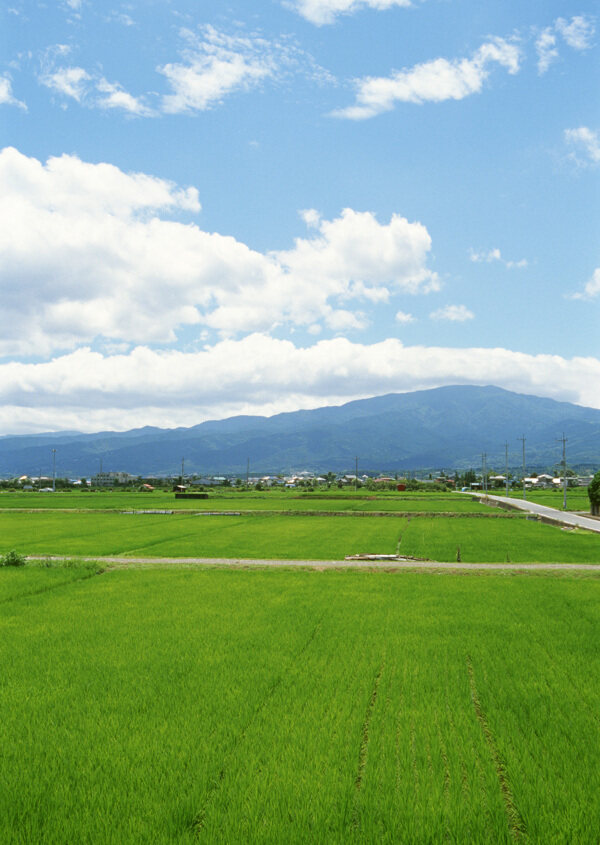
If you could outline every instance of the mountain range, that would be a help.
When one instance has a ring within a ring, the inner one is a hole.
[[[68,432],[0,436],[0,476],[51,475],[54,448],[58,477],[90,477],[102,466],[105,471],[122,471],[142,476],[179,474],[183,457],[186,475],[245,474],[249,462],[251,476],[305,470],[320,472],[353,472],[358,457],[359,472],[453,471],[481,467],[482,453],[487,453],[487,466],[502,472],[505,465],[505,442],[509,449],[509,467],[522,467],[522,439],[524,435],[527,472],[557,467],[562,459],[562,435],[566,436],[567,464],[571,467],[590,470],[600,468],[600,410],[539,397],[514,393],[494,386],[449,386],[429,390],[385,395],[327,407],[279,414],[271,417],[243,416],[204,422],[189,428],[161,429],[149,426],[124,432]]]

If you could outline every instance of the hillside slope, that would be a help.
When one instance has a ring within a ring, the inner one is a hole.
[[[52,465],[51,448],[57,449],[57,473],[61,476],[89,476],[98,471],[101,458],[104,470],[122,470],[134,474],[176,474],[184,456],[186,472],[208,474],[245,473],[248,458],[253,475],[304,469],[319,471],[353,471],[357,455],[361,471],[390,472],[419,469],[461,469],[480,466],[482,453],[486,451],[488,467],[504,468],[504,443],[509,442],[509,465],[520,466],[522,459],[520,436],[526,436],[526,457],[528,470],[559,464],[562,446],[556,441],[564,432],[568,439],[567,456],[569,465],[600,466],[600,411],[553,400],[518,394],[495,387],[451,386],[429,390],[381,396],[335,406],[262,417],[239,416],[220,421],[208,421],[190,428],[162,429],[147,427],[126,432],[104,432],[95,434],[65,433],[0,437],[0,475],[50,474]]]

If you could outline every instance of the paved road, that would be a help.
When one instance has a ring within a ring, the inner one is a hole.
[[[29,560],[68,560],[95,561],[110,568],[145,567],[168,565],[180,565],[184,566],[207,565],[234,567],[301,567],[319,569],[344,568],[389,569],[467,570],[517,570],[521,571],[534,570],[594,570],[600,574],[600,565],[590,564],[544,563],[472,563],[419,561],[404,559],[379,561],[367,560],[294,560],[260,559],[208,558],[157,558],[102,557],[88,556],[83,557],[65,556],[29,556]]]
[[[571,527],[580,527],[600,534],[600,521],[589,517],[582,516],[578,514],[560,510],[521,499],[492,495],[483,496],[479,493],[477,496],[485,505],[485,499],[495,502],[502,503],[512,508],[541,516]]]

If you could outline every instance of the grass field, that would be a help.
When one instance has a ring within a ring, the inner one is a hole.
[[[210,492],[208,499],[175,499],[174,493],[158,492],[151,493],[109,492],[72,492],[40,493],[34,492],[0,493],[0,511],[5,509],[48,510],[56,509],[95,510],[168,509],[202,511],[268,511],[330,511],[437,512],[485,512],[490,510],[470,497],[455,493],[381,493],[370,495],[362,491],[327,491],[302,494],[298,491],[238,492],[217,490]]]
[[[349,572],[186,570],[116,571],[58,582],[57,570],[0,570],[0,750],[0,842],[62,843],[446,843],[596,843],[600,822],[600,769],[598,765],[600,579],[574,577],[452,576]]]

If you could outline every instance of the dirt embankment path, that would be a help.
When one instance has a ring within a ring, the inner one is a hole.
[[[270,559],[214,558],[135,557],[61,556],[32,556],[27,559],[42,561],[57,561],[76,560],[97,562],[108,568],[134,568],[167,566],[196,566],[249,567],[288,567],[311,568],[316,570],[342,568],[380,569],[387,570],[395,569],[430,570],[461,570],[466,571],[483,570],[532,571],[538,570],[593,571],[600,573],[600,564],[534,563],[472,563],[421,561],[409,559],[363,560],[312,560],[306,559],[292,560]]]

